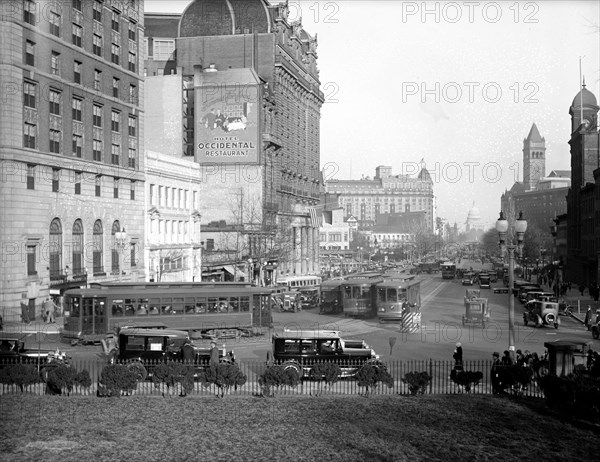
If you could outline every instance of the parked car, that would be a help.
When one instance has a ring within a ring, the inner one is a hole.
[[[0,367],[21,362],[45,364],[50,360],[54,358],[54,350],[40,349],[25,349],[24,335],[17,333],[0,333]]]
[[[559,311],[559,304],[555,302],[537,301],[527,304],[527,310],[523,313],[524,324],[526,327],[530,321],[537,327],[546,326],[553,326],[557,329],[560,323],[560,320],[558,315]]]
[[[539,285],[535,285],[531,284],[532,285],[524,285],[519,287],[519,291],[518,298],[520,302],[524,304],[526,302],[527,298],[527,294],[530,292],[538,292],[542,290],[542,289]]]
[[[151,377],[153,366],[159,363],[171,360],[176,361],[183,361],[182,348],[185,343],[189,342],[194,349],[194,364],[199,369],[207,366],[210,359],[210,347],[197,345],[191,341],[187,332],[171,329],[122,328],[119,332],[117,342],[114,350],[105,351],[109,356],[109,361],[113,363],[117,361],[130,364],[140,370],[141,380]],[[223,344],[219,348],[219,361],[228,363],[236,361],[232,351],[228,354]]]
[[[311,366],[318,362],[331,362],[339,365],[342,372],[341,377],[347,377],[355,375],[359,368],[365,364],[373,364],[383,367],[378,354],[367,344],[362,340],[348,340],[340,337],[339,331],[327,330],[284,330],[283,332],[274,334],[272,338],[272,357],[276,363],[282,364],[286,368],[295,369],[303,377],[310,377]]]

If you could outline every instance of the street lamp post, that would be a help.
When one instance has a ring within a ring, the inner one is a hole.
[[[123,253],[127,244],[127,234],[124,227],[119,231],[115,232],[115,244],[117,245],[119,254],[119,281],[122,281],[123,265],[122,266],[123,260]]]
[[[517,240],[516,244],[510,243],[506,244],[506,236],[509,224],[501,210],[500,216],[496,223],[496,227],[499,237],[499,245],[502,255],[508,250],[509,264],[508,272],[509,274],[509,329],[509,343],[508,350],[514,362],[515,356],[515,341],[514,308],[514,296],[513,292],[514,284],[514,267],[515,249],[520,254],[522,254],[524,234],[527,228],[527,222],[523,218],[522,212],[519,212],[519,216],[514,225],[514,229],[517,236]]]

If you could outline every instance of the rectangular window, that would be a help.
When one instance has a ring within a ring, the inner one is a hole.
[[[137,118],[133,117],[130,116],[128,120],[128,130],[129,136],[136,136],[137,130]]]
[[[51,52],[51,74],[56,75],[60,75],[60,53],[56,52],[52,51],[54,52]]]
[[[52,192],[59,192],[60,180],[60,169],[54,168],[52,170]]]
[[[131,168],[135,168],[136,164],[136,149],[134,148],[129,148],[128,153],[128,167]]]
[[[56,154],[60,153],[60,144],[61,132],[57,130],[50,130],[50,132],[49,149],[51,153],[56,153]]]
[[[172,56],[175,50],[175,39],[167,39],[163,40],[159,39],[153,39],[153,59],[155,60],[166,61],[172,59]]]
[[[36,9],[36,5],[34,1],[28,0],[24,0],[24,21],[29,24],[34,25],[36,24],[36,14],[35,16]]]
[[[82,121],[82,106],[83,102],[81,99],[73,97],[72,102],[72,119],[75,121]]]
[[[99,105],[94,104],[93,107],[93,126],[100,127],[102,127],[102,117],[103,107]]]
[[[101,187],[102,179],[101,175],[97,175],[95,178],[95,195],[96,197],[100,197],[101,195]]]
[[[27,164],[27,189],[32,190],[36,189],[35,188],[35,165],[31,164]]]
[[[24,123],[24,147],[34,149],[36,148],[36,124]]]
[[[102,56],[102,37],[96,34],[93,34],[93,53],[98,56]]]
[[[101,161],[102,159],[102,141],[100,140],[93,140],[93,160],[96,161]]]
[[[79,135],[75,135],[74,133],[72,143],[72,148],[73,156],[80,158],[82,157],[83,136]]]
[[[129,90],[129,103],[132,104],[137,104],[137,93],[136,86],[134,85],[130,85]]]
[[[31,41],[27,40],[26,42],[25,55],[25,64],[30,66],[34,66],[35,64],[35,43]]]
[[[72,26],[72,43],[77,46],[82,48],[82,41],[83,29],[80,25],[73,23]]]
[[[130,266],[132,267],[136,267],[137,265],[136,245],[133,243],[131,243],[130,246]]]
[[[120,81],[118,78],[114,77],[113,78],[113,97],[118,98],[119,98],[119,89]]]
[[[81,82],[81,77],[82,63],[78,61],[74,61],[73,67],[74,81],[75,83],[80,84]]]
[[[29,276],[33,276],[37,275],[36,266],[36,246],[34,245],[27,245],[27,275]]]
[[[118,178],[114,178],[113,191],[113,196],[114,198],[118,198],[119,196],[119,180]]]
[[[145,37],[143,43],[143,59],[146,60],[148,59],[149,55],[149,41],[147,37]]]
[[[111,24],[112,30],[119,32],[120,26],[120,15],[116,11],[112,11],[112,15]]]
[[[101,83],[102,73],[100,70],[96,69],[94,71],[94,89],[98,91],[101,91]]]
[[[121,146],[118,144],[112,144],[112,148],[111,155],[112,153],[111,160],[111,161],[113,165],[119,165],[119,161],[120,155]]]
[[[50,114],[59,115],[61,114],[60,107],[61,97],[61,93],[55,90],[51,89],[49,91],[49,110]]]
[[[80,195],[81,193],[81,185],[82,173],[80,172],[75,172],[75,189],[74,191],[76,195]]]
[[[61,19],[60,15],[56,13],[51,11],[49,14],[49,19],[50,33],[55,36],[60,37],[60,27]]]
[[[73,8],[79,11],[82,11],[82,0],[73,0],[72,3]]]
[[[129,40],[135,41],[136,39],[136,32],[137,24],[134,22],[130,21],[129,23],[128,36]]]
[[[129,71],[134,72],[136,71],[136,54],[132,52],[129,52],[129,56],[128,69]]]
[[[111,116],[111,130],[114,132],[120,132],[120,124],[121,116],[120,112],[116,111],[113,110]]]
[[[135,200],[135,192],[136,182],[132,180],[130,183],[130,200]]]
[[[23,86],[24,94],[24,107],[36,108],[36,84],[29,82],[24,82]]]
[[[113,43],[111,47],[111,62],[118,65],[119,63],[120,51],[120,47],[117,45]]]
[[[93,8],[93,19],[99,22],[103,21],[102,20],[102,9],[103,7],[102,2],[96,0],[94,3]]]

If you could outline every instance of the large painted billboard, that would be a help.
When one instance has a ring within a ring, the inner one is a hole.
[[[258,80],[255,73],[249,69],[236,69],[202,74],[195,88],[195,120],[196,161],[202,164],[258,163],[259,159],[259,91]]]

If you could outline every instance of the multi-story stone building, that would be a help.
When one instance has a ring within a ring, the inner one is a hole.
[[[374,179],[365,178],[358,180],[330,180],[326,181],[325,203],[341,206],[344,210],[346,216],[353,215],[358,219],[358,230],[369,230],[376,224],[376,215],[381,214],[403,212],[425,212],[425,228],[433,234],[434,219],[433,221],[434,207],[433,182],[428,171],[423,167],[415,178],[408,175],[392,175],[392,167],[386,166],[377,166]]]
[[[140,66],[143,38],[143,6],[141,1],[95,1],[7,0],[2,3],[0,23],[0,86],[4,90],[0,115],[0,157],[2,176],[0,183],[0,236],[2,257],[0,261],[0,302],[5,320],[17,315],[21,308],[39,309],[42,299],[51,293],[58,303],[65,289],[95,281],[144,278],[144,245],[143,84]]]
[[[584,86],[575,97],[568,111],[571,117],[571,133],[570,143],[572,182],[567,197],[567,267],[565,276],[568,281],[588,287],[593,283],[600,281],[600,160],[598,120],[599,107],[595,95]]]
[[[287,4],[271,5],[264,0],[196,0],[191,2],[182,15],[146,13],[146,49],[145,74],[154,80],[156,96],[147,114],[147,144],[166,154],[193,159],[199,163],[202,186],[202,202],[200,208],[203,223],[216,222],[242,229],[246,251],[239,255],[241,259],[265,262],[277,259],[279,275],[318,273],[318,222],[316,210],[322,188],[320,179],[319,130],[320,109],[324,99],[320,86],[317,65],[316,40],[303,29],[300,21],[289,22]]]
[[[198,164],[190,160],[153,152],[148,150],[146,154],[146,232],[145,259],[148,263],[148,280],[157,282],[178,281],[200,281],[202,270],[202,249],[200,215],[201,190],[199,168]]]
[[[566,213],[566,197],[570,181],[570,171],[554,170],[546,176],[545,157],[545,139],[540,135],[535,122],[531,128],[528,136],[523,142],[523,181],[514,183],[510,190],[506,190],[501,197],[501,208],[509,219],[515,219],[521,211],[528,224],[530,230],[537,229],[550,241],[551,228],[554,224],[554,217]]]
[[[330,210],[322,211],[322,223],[320,229],[320,233],[319,246],[325,250],[349,250],[351,237],[351,228],[349,223],[344,218],[344,210],[341,208],[337,208]]]

